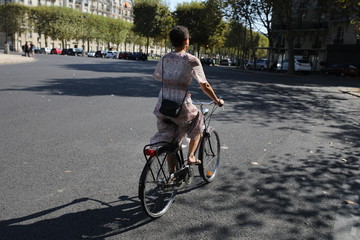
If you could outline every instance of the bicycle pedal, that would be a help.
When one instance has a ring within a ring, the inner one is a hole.
[[[189,166],[186,166],[184,167],[178,171],[174,173],[174,177],[177,178],[182,178],[187,174],[189,170]]]

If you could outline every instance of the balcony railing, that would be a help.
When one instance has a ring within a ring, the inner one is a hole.
[[[328,29],[328,23],[326,22],[311,22],[307,23],[297,23],[291,24],[290,29],[288,25],[282,24],[273,24],[272,29],[273,30],[289,30],[287,29],[296,30],[313,30]]]
[[[317,49],[321,48],[321,43],[314,43],[312,46],[312,48]]]
[[[284,48],[285,47],[284,44],[280,43],[278,43],[274,46],[277,48]]]

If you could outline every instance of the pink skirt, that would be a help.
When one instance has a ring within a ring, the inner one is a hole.
[[[163,141],[167,142],[171,142],[175,140],[179,142],[179,143],[186,137],[193,139],[199,134],[201,134],[203,130],[203,116],[195,105],[192,104],[190,97],[187,97],[183,104],[180,114],[177,118],[174,118],[165,116],[158,111],[161,105],[161,99],[159,98],[158,102],[153,112],[157,119],[157,127],[158,131],[151,139],[151,144]],[[164,122],[164,119],[170,119],[174,124]]]

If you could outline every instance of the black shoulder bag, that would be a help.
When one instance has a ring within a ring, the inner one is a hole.
[[[163,58],[162,61],[162,100],[161,105],[159,110],[160,112],[161,113],[166,116],[176,118],[178,117],[181,111],[182,106],[187,95],[187,90],[186,92],[182,102],[180,103],[168,99],[164,99],[163,96],[164,87],[163,89],[164,84],[163,73],[164,72],[163,67]]]

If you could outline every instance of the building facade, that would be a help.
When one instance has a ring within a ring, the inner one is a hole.
[[[76,9],[81,12],[99,15],[106,17],[125,20],[129,22],[133,22],[132,6],[129,1],[121,0],[0,0],[0,4],[13,3],[21,4],[29,7],[44,6],[53,6],[66,7]],[[44,36],[37,33],[29,27],[24,33],[19,34],[15,34],[15,36],[9,36],[6,38],[5,33],[0,33],[0,48],[3,49],[5,44],[5,39],[7,39],[10,46],[10,50],[19,52],[22,51],[22,46],[27,42],[34,44],[38,48],[48,47],[49,48],[83,48],[90,51],[101,50],[108,50],[108,45],[104,43],[89,42],[85,41],[84,44],[78,41],[72,40],[67,42],[63,47],[61,41],[49,38],[45,40]],[[146,48],[143,46],[128,44],[121,44],[119,47],[119,51],[142,52]],[[161,53],[161,48],[154,46],[150,46],[149,51],[151,53]]]
[[[350,24],[349,18],[340,11],[336,11],[336,8],[322,5],[317,1],[292,0],[293,11],[292,22],[284,24],[275,17],[273,21],[274,61],[280,62],[288,58],[288,47],[287,38],[289,34],[293,34],[294,44],[294,56],[301,56],[311,62],[313,71],[318,71],[322,69],[327,65],[337,63],[346,63],[360,66],[360,42],[357,38],[354,25]],[[277,13],[275,8],[274,14]]]

